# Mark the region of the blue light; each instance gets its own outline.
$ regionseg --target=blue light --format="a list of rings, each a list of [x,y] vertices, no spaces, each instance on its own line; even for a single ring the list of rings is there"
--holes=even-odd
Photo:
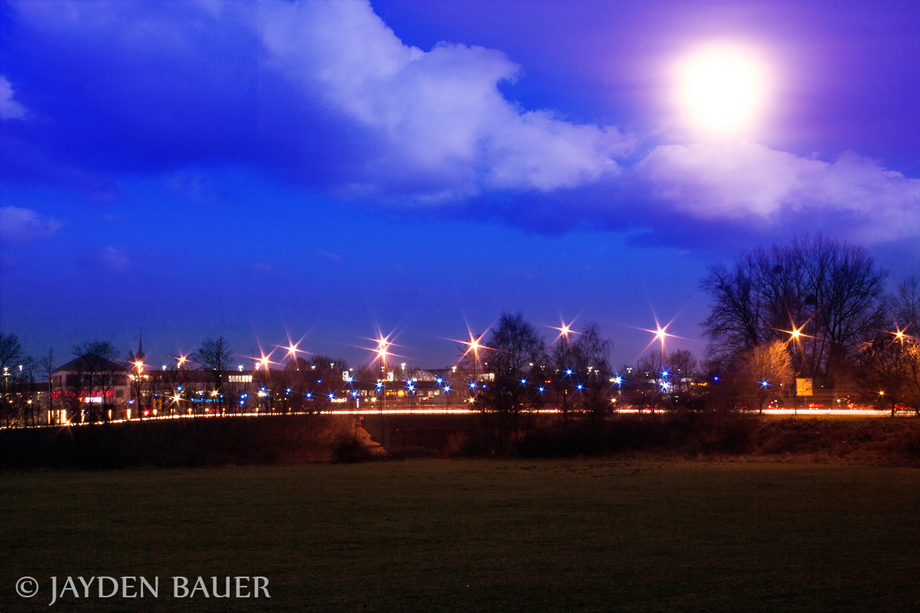
[[[469,387],[471,390],[476,388],[478,386],[474,383],[470,383],[469,386]]]
[[[545,392],[544,391],[544,386],[543,388],[542,386],[538,388],[538,391],[541,393]]]
[[[444,391],[446,392],[450,392],[451,390],[450,385],[448,385],[444,387]]]
[[[581,390],[582,392],[583,386],[582,384],[578,384],[577,387],[577,388],[580,392]]]

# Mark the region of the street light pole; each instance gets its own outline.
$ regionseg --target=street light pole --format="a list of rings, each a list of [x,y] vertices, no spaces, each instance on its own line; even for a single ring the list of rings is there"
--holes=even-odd
[[[377,351],[380,364],[380,377],[379,381],[381,397],[380,400],[381,434],[381,443],[386,450],[387,435],[385,412],[386,391],[387,371],[386,362],[387,348],[388,344],[386,338],[379,338],[377,341],[378,344]]]

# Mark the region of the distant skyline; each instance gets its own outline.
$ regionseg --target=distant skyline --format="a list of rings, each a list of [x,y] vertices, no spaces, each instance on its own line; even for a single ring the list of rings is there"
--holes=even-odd
[[[633,364],[648,347],[657,322],[670,323],[668,347],[705,355],[699,325],[708,312],[708,297],[697,288],[709,265],[730,262],[741,253],[810,232],[864,246],[889,274],[889,290],[920,269],[920,9],[916,2],[673,2],[409,0],[110,2],[3,1],[0,11],[0,332],[18,334],[27,353],[37,357],[54,348],[58,365],[68,361],[72,344],[108,339],[121,351],[135,350],[141,333],[151,366],[196,350],[205,338],[227,337],[238,360],[296,341],[308,352],[346,358],[355,368],[372,360],[373,337],[389,334],[399,361],[435,369],[456,362],[459,341],[485,331],[503,311],[521,313],[552,342],[561,323],[597,323],[614,344],[613,365]],[[726,73],[732,82],[713,96]]]

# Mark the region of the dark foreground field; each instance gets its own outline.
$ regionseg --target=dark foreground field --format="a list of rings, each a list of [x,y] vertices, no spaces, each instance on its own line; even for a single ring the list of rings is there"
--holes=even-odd
[[[196,469],[0,473],[0,566],[2,611],[430,611],[915,611],[920,598],[920,470],[911,468],[836,466],[797,464],[560,460],[551,461],[415,460],[358,464]],[[88,600],[68,593],[50,608],[50,577],[160,577],[159,598],[99,600],[93,585]],[[173,598],[171,576],[206,577],[225,576],[267,576],[271,599]],[[23,575],[37,578],[41,591],[29,600],[16,595],[15,584]]]

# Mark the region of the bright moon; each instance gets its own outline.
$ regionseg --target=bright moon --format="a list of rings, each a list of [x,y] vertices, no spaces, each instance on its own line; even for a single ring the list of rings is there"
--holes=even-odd
[[[685,121],[695,128],[716,136],[741,136],[750,131],[764,110],[769,87],[768,72],[764,63],[752,51],[736,46],[721,45],[702,48],[690,53],[678,63],[676,71],[677,103],[685,115]]]

